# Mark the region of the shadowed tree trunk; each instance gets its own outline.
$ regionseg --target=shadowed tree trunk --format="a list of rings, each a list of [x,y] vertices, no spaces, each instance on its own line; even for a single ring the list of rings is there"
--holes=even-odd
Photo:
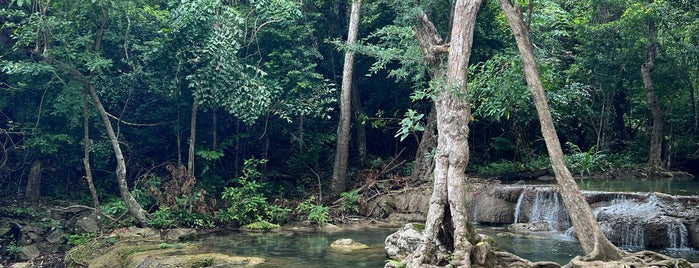
[[[25,197],[28,202],[35,202],[39,200],[40,196],[41,177],[42,169],[42,165],[40,160],[36,159],[32,162],[29,174],[25,191]]]
[[[92,172],[91,168],[90,159],[90,153],[89,146],[90,148],[89,129],[89,116],[88,101],[87,96],[83,93],[83,110],[84,122],[83,120],[84,128],[84,141],[83,152],[84,154],[83,163],[85,170],[85,177],[87,181],[89,189],[93,202],[93,206],[98,214],[101,214],[101,210],[99,201],[96,189],[93,182]]]
[[[662,147],[664,135],[663,131],[664,123],[663,113],[658,102],[658,99],[654,89],[653,82],[651,75],[654,68],[658,44],[657,41],[657,29],[654,22],[650,21],[648,24],[648,43],[646,61],[641,66],[641,72],[646,93],[646,97],[651,114],[652,124],[652,129],[650,139],[650,146],[649,151],[648,164],[655,167],[662,167]],[[651,0],[650,3],[654,2]]]
[[[416,153],[415,160],[410,180],[416,184],[432,181],[432,173],[434,169],[433,152],[437,145],[436,120],[436,111],[434,103],[427,118],[427,124],[426,124]]]
[[[355,85],[351,93],[352,95],[352,105],[354,113],[354,117],[356,124],[356,140],[357,147],[358,157],[360,164],[362,168],[366,165],[367,159],[367,150],[366,131],[364,123],[362,118],[361,107],[362,107],[359,93]]]
[[[351,6],[351,10],[347,41],[346,44],[349,47],[345,53],[342,81],[340,103],[340,116],[338,124],[336,150],[334,160],[333,173],[330,188],[330,199],[337,198],[340,194],[346,190],[347,172],[349,136],[350,136],[351,104],[351,95],[353,74],[354,52],[352,46],[356,41],[360,14],[361,0],[353,0]]]
[[[606,239],[602,232],[590,206],[586,201],[566,166],[559,139],[555,130],[542,83],[536,67],[532,44],[530,40],[529,30],[523,22],[521,7],[516,0],[514,4],[509,0],[500,0],[503,11],[515,37],[521,56],[527,84],[537,111],[541,126],[541,130],[547,147],[549,156],[564,204],[571,219],[582,248],[589,259],[598,260],[616,260],[621,259],[623,252]]]
[[[467,83],[467,71],[476,19],[482,0],[457,0],[454,7],[450,46],[447,64],[446,77],[435,77],[440,84],[435,102],[437,121],[438,142],[434,160],[435,162],[433,191],[430,201],[422,242],[417,250],[407,261],[408,267],[419,267],[426,263],[440,265],[449,263],[455,267],[471,267],[471,253],[479,237],[470,224],[465,201],[465,171],[469,161],[468,126],[471,116],[470,104],[467,99],[468,94]],[[430,46],[428,50],[439,49],[439,46]],[[424,56],[430,57],[433,53]]]
[[[194,167],[195,153],[196,131],[198,106],[197,100],[193,100],[191,115],[190,120],[190,134],[188,150],[187,175],[194,178]]]
[[[115,154],[117,165],[116,170],[116,174],[119,186],[120,193],[126,207],[129,212],[141,225],[146,226],[146,212],[135,199],[129,190],[126,178],[126,166],[123,154],[120,147],[119,143],[107,113],[94,89],[87,80],[83,80],[84,88],[91,97],[93,104],[97,109],[102,120],[105,126],[106,131]]]

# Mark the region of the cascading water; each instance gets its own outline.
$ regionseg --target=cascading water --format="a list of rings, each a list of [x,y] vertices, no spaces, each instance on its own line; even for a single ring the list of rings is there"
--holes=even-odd
[[[519,196],[515,207],[514,218],[514,224],[519,223],[519,219],[522,202],[527,191],[527,188],[524,188],[521,192]]]
[[[678,221],[673,221],[675,222],[670,223],[667,230],[667,234],[668,238],[669,246],[668,248],[675,249],[689,249],[688,236],[688,232],[686,226],[682,222]]]
[[[529,190],[528,188],[523,189],[518,198],[514,213],[514,223],[520,223],[522,214],[526,209],[526,216],[529,223],[542,222],[549,224],[551,230],[558,230],[561,228],[565,228],[569,225],[567,212],[563,206],[558,193],[550,188]],[[527,198],[528,195],[534,195],[534,197]]]

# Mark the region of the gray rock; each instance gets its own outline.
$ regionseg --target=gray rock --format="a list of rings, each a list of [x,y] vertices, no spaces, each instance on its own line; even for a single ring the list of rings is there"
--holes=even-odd
[[[75,224],[72,229],[77,233],[91,233],[100,231],[99,224],[99,219],[97,214],[92,213],[87,215],[80,216],[75,222]]]
[[[46,241],[47,241],[52,244],[63,244],[61,243],[65,242],[64,233],[61,229],[57,229],[52,232],[46,237]]]
[[[416,250],[423,241],[422,233],[421,228],[416,228],[422,226],[412,223],[406,224],[400,229],[386,238],[385,243],[385,249],[388,256],[391,259],[400,261],[404,259],[410,254]]]
[[[41,254],[41,252],[37,247],[37,246],[32,244],[32,245],[23,246],[22,249],[21,255],[20,257],[25,260],[33,259],[37,257]]]

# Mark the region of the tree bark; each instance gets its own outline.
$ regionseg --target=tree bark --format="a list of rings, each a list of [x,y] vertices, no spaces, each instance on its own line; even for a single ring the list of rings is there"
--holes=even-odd
[[[87,181],[89,190],[93,201],[93,206],[98,214],[101,214],[100,204],[96,189],[94,185],[90,161],[90,152],[89,148],[90,144],[89,133],[89,116],[88,101],[87,96],[83,93],[83,110],[84,122],[83,120],[84,128],[84,143],[83,152],[84,154],[83,163],[85,170],[85,177]]]
[[[141,225],[146,226],[146,212],[135,199],[128,189],[128,184],[126,178],[126,166],[123,154],[120,148],[119,142],[114,131],[106,111],[93,87],[89,83],[88,81],[84,81],[84,87],[91,97],[93,104],[97,109],[102,120],[105,126],[106,131],[115,154],[117,165],[116,170],[116,174],[119,186],[120,193],[126,207],[129,212]]]
[[[359,161],[362,168],[366,165],[367,159],[367,148],[366,133],[366,129],[361,117],[361,102],[359,92],[355,86],[351,92],[352,96],[352,104],[354,113],[354,117],[356,124],[356,140]]]
[[[436,119],[436,109],[433,103],[430,112],[427,118],[427,123],[424,129],[416,154],[413,169],[411,176],[411,181],[417,184],[424,182],[432,181],[432,176],[434,168],[434,160],[433,153],[437,146]]]
[[[656,167],[662,167],[662,147],[664,135],[664,121],[662,109],[660,107],[657,96],[654,89],[651,73],[653,71],[655,62],[658,44],[657,41],[657,29],[654,22],[650,21],[648,24],[649,37],[646,60],[641,66],[640,68],[646,93],[646,97],[651,114],[652,124],[648,162],[649,165]]]
[[[38,201],[40,197],[41,178],[42,168],[42,164],[40,160],[36,159],[32,162],[29,174],[25,191],[25,197],[28,202],[32,203]]]
[[[351,6],[351,10],[347,40],[346,44],[349,48],[345,53],[342,81],[340,103],[340,116],[338,124],[337,135],[336,151],[334,159],[333,173],[330,188],[330,200],[334,199],[346,190],[347,173],[349,134],[350,136],[351,104],[351,95],[353,74],[354,52],[351,47],[356,42],[359,22],[361,4],[361,0],[353,0]]]
[[[187,172],[189,177],[194,177],[194,168],[195,152],[196,132],[197,118],[198,106],[198,102],[195,100],[193,100],[191,115],[190,120],[190,134],[188,151],[188,155]]]
[[[547,147],[550,159],[564,204],[569,214],[582,248],[589,259],[600,260],[619,260],[624,253],[606,239],[602,232],[590,206],[586,201],[566,166],[559,139],[555,130],[542,83],[537,69],[529,33],[523,21],[521,7],[517,1],[513,4],[508,0],[500,0],[502,8],[514,35],[520,52],[527,84],[537,111],[541,126],[541,130]]]
[[[468,100],[467,71],[471,50],[476,19],[482,0],[457,0],[454,7],[450,46],[447,64],[446,78],[442,81],[435,101],[438,138],[437,148],[435,154],[434,185],[423,235],[423,242],[408,261],[408,267],[419,267],[426,263],[439,265],[449,263],[456,267],[470,267],[472,250],[479,237],[471,225],[468,216],[464,189],[466,177],[465,171],[469,161],[468,124],[471,118],[471,109]],[[435,51],[435,47],[429,49]]]

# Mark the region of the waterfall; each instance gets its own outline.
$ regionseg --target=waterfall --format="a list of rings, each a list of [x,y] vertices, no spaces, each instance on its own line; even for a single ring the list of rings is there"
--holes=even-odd
[[[514,220],[514,224],[519,223],[519,218],[521,207],[522,201],[526,192],[527,192],[527,188],[524,188],[521,192],[517,200],[516,207],[515,205]]]
[[[536,190],[534,202],[529,217],[529,222],[545,222],[550,224],[552,230],[558,230],[562,224],[567,223],[567,214],[564,208],[557,192],[549,189]]]
[[[685,249],[689,248],[688,239],[688,232],[686,227],[681,221],[677,220],[669,224],[667,230],[668,241],[669,245],[668,248],[677,249]]]
[[[632,224],[628,224],[623,228],[621,236],[621,246],[632,247],[645,247],[644,227],[643,224],[637,223]]]

